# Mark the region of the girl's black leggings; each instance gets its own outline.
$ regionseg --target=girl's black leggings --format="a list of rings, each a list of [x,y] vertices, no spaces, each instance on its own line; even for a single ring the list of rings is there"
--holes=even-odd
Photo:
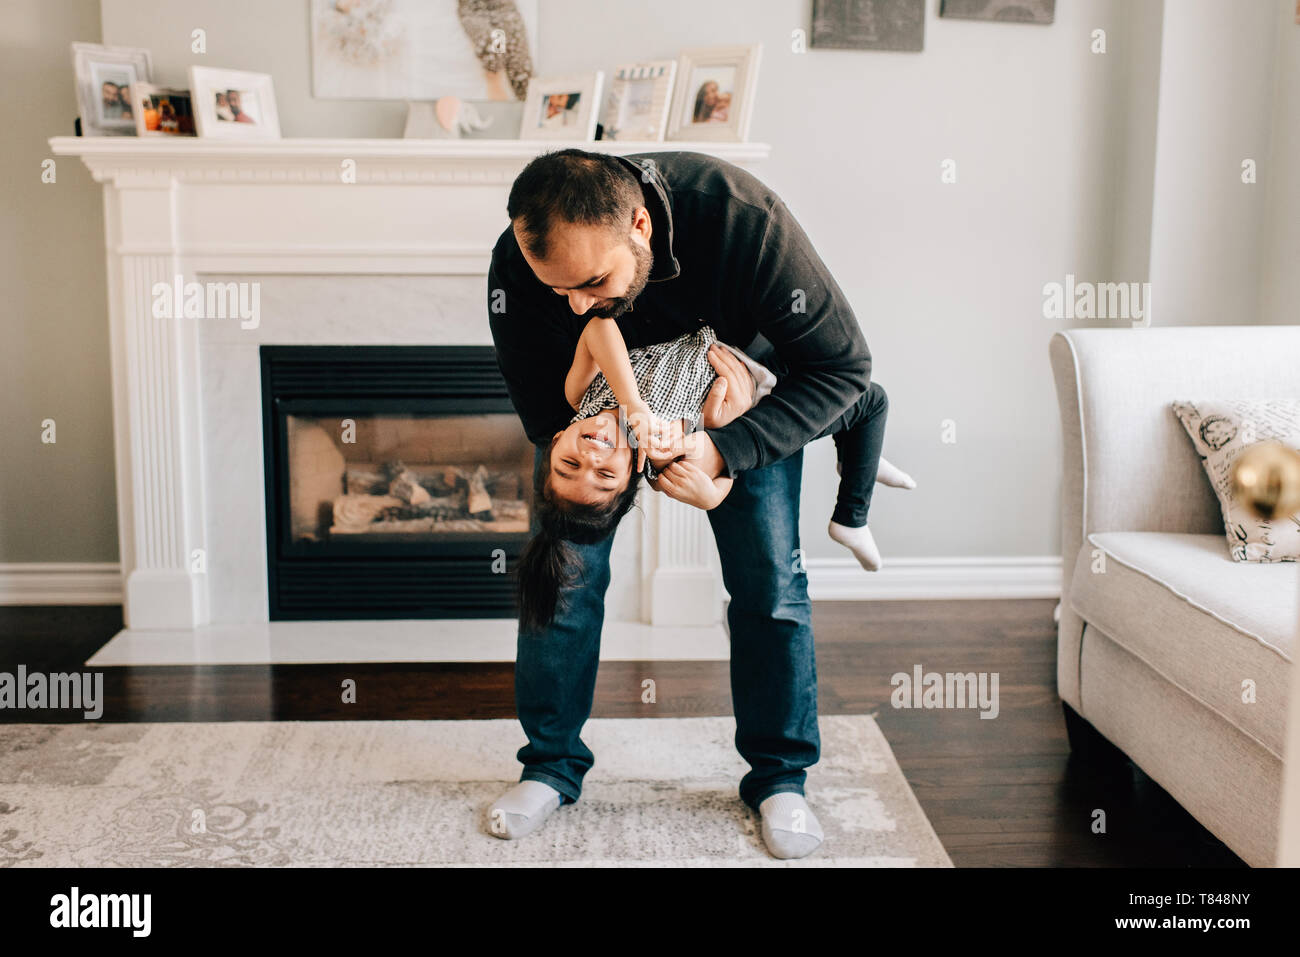
[[[832,521],[847,527],[860,527],[867,524],[867,517],[883,446],[888,408],[888,395],[879,383],[872,381],[865,393],[817,437],[833,436],[841,471],[840,483]]]

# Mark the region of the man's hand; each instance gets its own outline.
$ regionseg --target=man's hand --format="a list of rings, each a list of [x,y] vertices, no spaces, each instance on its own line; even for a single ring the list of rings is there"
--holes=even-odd
[[[695,431],[684,436],[683,443],[685,447],[684,459],[706,474],[711,479],[720,476],[727,468],[726,462],[718,451],[709,435],[703,431]]]
[[[702,428],[720,428],[747,412],[753,405],[755,386],[753,376],[743,362],[732,352],[716,341],[709,347],[708,360],[718,376],[703,404],[701,422]]]
[[[716,507],[722,500],[725,493],[716,486],[714,480],[702,470],[687,460],[680,459],[671,463],[662,471],[653,487],[686,504],[706,510]]]

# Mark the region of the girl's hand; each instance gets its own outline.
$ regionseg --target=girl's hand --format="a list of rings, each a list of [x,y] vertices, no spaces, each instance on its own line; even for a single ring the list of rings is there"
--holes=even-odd
[[[642,402],[627,406],[626,419],[636,436],[637,448],[637,460],[636,471],[640,472],[643,468],[647,455],[650,451],[665,448],[671,440],[671,425],[653,414],[646,403]]]
[[[714,342],[709,348],[708,360],[718,376],[704,402],[701,412],[701,428],[720,428],[747,412],[753,405],[755,386],[753,377],[749,370],[737,356],[719,343]]]
[[[661,469],[668,463],[686,453],[687,449],[685,441],[686,437],[684,420],[679,418],[667,423],[667,427],[658,446],[652,445],[648,452],[648,461],[653,464],[656,469]]]
[[[711,478],[702,470],[688,461],[680,459],[671,463],[661,473],[654,487],[664,492],[674,499],[705,510],[712,509],[721,502],[722,496]]]

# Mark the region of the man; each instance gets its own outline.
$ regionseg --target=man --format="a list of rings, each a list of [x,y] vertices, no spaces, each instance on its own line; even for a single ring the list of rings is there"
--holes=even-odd
[[[101,110],[104,120],[114,120],[122,118],[122,108],[123,102],[119,86],[111,81],[105,81],[101,87],[102,106]]]
[[[226,92],[227,105],[236,122],[251,123],[256,122],[249,114],[242,109],[242,95],[241,91],[232,89]]]
[[[733,422],[696,433],[688,458],[711,478],[726,474],[735,480],[728,498],[707,513],[719,551],[726,589],[737,749],[752,768],[740,782],[739,797],[761,816],[764,841],[775,857],[801,857],[818,847],[824,835],[803,794],[807,768],[820,759],[812,618],[797,536],[803,446],[838,417],[870,384],[871,358],[862,331],[842,291],[783,202],[754,176],[723,160],[689,151],[616,156],[570,149],[537,157],[516,178],[507,205],[511,222],[494,247],[488,278],[489,317],[500,369],[539,461],[552,435],[573,417],[563,389],[578,338],[590,317],[614,318],[629,347],[667,341],[704,324],[778,374],[775,389]],[[578,736],[592,706],[612,536],[600,544],[574,546],[583,567],[578,584],[563,592],[560,610],[550,628],[518,632],[515,705],[529,744],[519,751],[522,779],[490,809],[492,834],[510,839],[532,832],[560,805],[575,802],[595,757]]]

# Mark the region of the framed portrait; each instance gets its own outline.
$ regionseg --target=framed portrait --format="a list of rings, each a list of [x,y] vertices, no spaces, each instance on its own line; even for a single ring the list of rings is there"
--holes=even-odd
[[[206,138],[251,139],[279,139],[280,130],[272,79],[268,74],[190,66],[192,104],[198,136]]]
[[[668,140],[711,140],[744,141],[748,138],[762,44],[685,49],[680,54],[667,135]]]
[[[138,83],[152,81],[152,66],[149,50],[135,48],[113,47],[74,41],[71,45],[82,132],[83,136],[136,135],[137,128],[132,101],[132,88]]]
[[[625,65],[616,70],[609,85],[600,119],[604,139],[631,141],[658,141],[664,139],[677,63],[671,60],[659,60]]]
[[[313,95],[318,98],[432,100],[453,96],[463,100],[525,101],[537,58],[538,0],[321,0],[310,0]]]
[[[519,137],[523,139],[593,140],[598,114],[597,106],[604,77],[603,70],[590,73],[540,78],[534,78],[529,85],[528,97],[525,103]]]
[[[190,91],[157,86],[149,83],[137,82],[132,89],[132,108],[135,115],[137,135],[141,137],[190,136],[197,135]]]

